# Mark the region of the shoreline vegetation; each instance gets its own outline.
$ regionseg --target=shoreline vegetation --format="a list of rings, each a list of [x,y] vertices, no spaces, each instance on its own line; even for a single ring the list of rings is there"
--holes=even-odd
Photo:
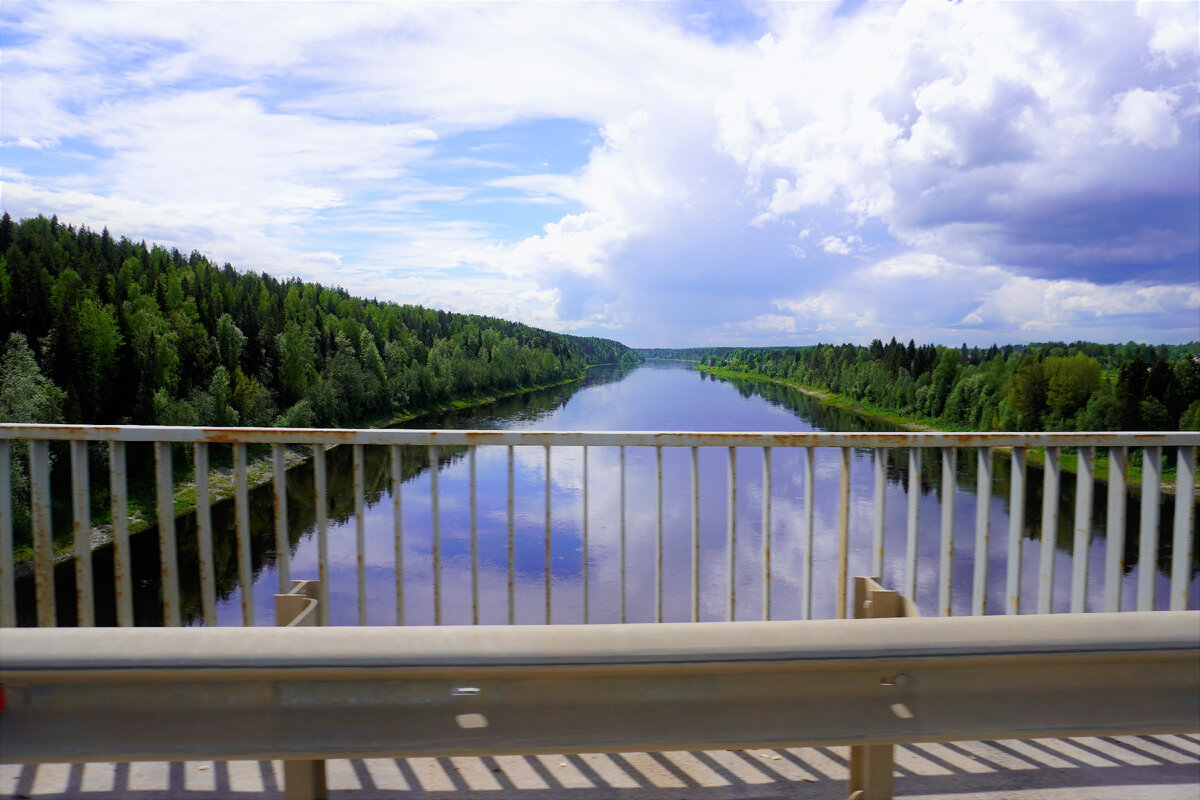
[[[824,404],[865,417],[878,419],[914,432],[963,432],[968,429],[957,426],[935,425],[929,418],[902,415],[892,410],[884,409],[867,402],[857,401],[837,393],[802,385],[793,381],[767,376],[757,372],[732,369],[727,367],[710,366],[692,361],[698,371],[723,379],[770,383],[793,389],[818,400]],[[1109,461],[1106,454],[1096,453],[1093,470],[1095,481],[1107,484]],[[1175,479],[1176,469],[1172,466],[1164,469],[1160,489],[1163,494],[1175,495],[1176,491]],[[1130,465],[1127,471],[1127,489],[1140,494],[1142,474],[1141,467]],[[1074,451],[1060,453],[1060,465],[1063,472],[1078,474],[1078,459]],[[1041,469],[1045,462],[1045,448],[1027,448],[1027,464]],[[1200,478],[1193,493],[1200,498]],[[1011,447],[996,447],[997,451],[1011,451]],[[685,361],[685,359],[668,359],[674,361]]]
[[[0,422],[240,427],[331,428],[391,424],[577,380],[593,365],[641,361],[634,351],[616,340],[558,333],[502,319],[353,296],[341,288],[235,268],[194,251],[189,254],[40,216],[17,221],[0,214]],[[127,448],[128,490],[134,530],[144,529],[155,516],[154,467],[147,448]],[[32,551],[28,447],[18,440],[12,448],[13,536],[18,554]],[[51,445],[51,514],[56,549],[72,539],[64,446]],[[109,522],[106,499],[107,465],[100,448],[88,448],[94,525]],[[217,451],[213,489],[227,493],[220,468],[230,466],[228,453]],[[180,483],[190,474],[180,455],[173,478]],[[251,466],[251,479],[260,481],[262,466]]]
[[[357,297],[340,288],[236,268],[201,254],[139,242],[40,216],[16,221],[0,214],[0,422],[299,428],[382,427],[581,380],[593,365],[634,365],[646,359],[698,363],[715,376],[771,381],[818,398],[821,402],[917,430],[1200,430],[1200,342],[1178,345],[1050,343],[969,349],[874,340],[868,348],[849,344],[804,347],[636,349],[611,339],[557,333],[506,320]],[[126,449],[131,534],[151,527],[157,515],[153,456],[145,446]],[[27,445],[19,440],[10,449],[11,520],[17,560],[33,554]],[[50,445],[53,548],[69,557],[73,542],[65,444]],[[94,544],[108,539],[107,462],[102,447],[92,447],[89,457]],[[210,488],[214,503],[233,495],[229,452],[218,447],[211,463]],[[181,446],[174,470],[176,516],[195,507],[190,466]],[[270,460],[255,446],[247,477],[256,486],[271,478]],[[1137,492],[1141,451],[1131,453],[1130,484]],[[1107,455],[1096,459],[1097,478],[1107,479]],[[288,466],[304,463],[305,453],[288,451]],[[1066,451],[1062,468],[1075,471],[1074,454]]]
[[[616,364],[596,364],[585,367],[584,374],[537,386],[524,387],[480,397],[459,399],[433,407],[407,412],[397,417],[374,420],[347,428],[373,429],[391,428],[403,423],[443,413],[487,406],[504,399],[579,382],[585,378],[587,370],[597,366],[616,366]],[[236,495],[232,468],[221,466],[209,468],[209,482],[210,505],[230,500]],[[156,511],[133,501],[127,501],[127,511],[130,537],[157,526]],[[246,469],[248,491],[268,483],[273,477],[273,463],[270,454],[248,459]],[[177,482],[174,486],[174,515],[176,519],[196,511],[194,474],[192,480]],[[90,547],[93,552],[112,544],[112,521],[92,525]],[[32,571],[33,551],[28,544],[14,548],[14,570],[20,576]],[[74,557],[73,542],[55,539],[53,564],[65,563]],[[312,461],[312,457],[291,448],[284,448],[285,472]]]

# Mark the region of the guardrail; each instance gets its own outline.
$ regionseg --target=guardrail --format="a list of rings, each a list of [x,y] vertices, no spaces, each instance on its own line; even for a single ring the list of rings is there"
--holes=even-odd
[[[1109,614],[622,625],[156,629],[17,629],[4,631],[0,668],[7,703],[0,717],[1,761],[17,763],[105,760],[245,759],[507,754],[848,744],[868,745],[969,739],[1194,731],[1200,718],[1200,611]]]
[[[871,532],[871,573],[880,576],[884,559],[887,450],[907,448],[909,485],[902,594],[916,596],[922,450],[941,451],[941,527],[935,615],[950,616],[954,551],[954,472],[959,450],[974,450],[979,462],[971,614],[987,613],[988,550],[993,464],[1001,448],[1012,449],[1005,614],[1021,613],[1021,561],[1029,448],[1045,448],[1041,527],[1044,535],[1058,526],[1062,449],[1077,448],[1078,464],[1070,611],[1086,611],[1096,448],[1106,448],[1109,457],[1104,610],[1120,611],[1125,548],[1127,472],[1131,451],[1142,451],[1137,610],[1156,608],[1155,564],[1159,553],[1162,448],[1177,448],[1176,482],[1185,501],[1196,481],[1195,452],[1200,433],[810,433],[566,432],[246,429],[0,424],[0,627],[16,624],[12,548],[13,492],[9,477],[14,442],[27,441],[38,626],[58,625],[55,611],[50,486],[50,442],[69,441],[77,625],[94,625],[88,497],[87,443],[106,443],[109,465],[117,624],[133,625],[125,448],[128,443],[153,443],[156,473],[162,614],[167,627],[183,624],[172,496],[172,443],[193,445],[201,619],[206,626],[217,623],[208,479],[210,445],[232,445],[236,514],[236,544],[243,624],[254,625],[246,457],[248,444],[272,447],[276,550],[287,554],[287,514],[284,448],[297,445],[312,447],[322,624],[329,624],[326,447],[347,444],[353,449],[358,621],[365,625],[367,608],[362,454],[369,445],[389,448],[394,516],[396,622],[405,624],[401,448],[415,446],[428,449],[434,622],[441,624],[443,600],[438,472],[440,449],[465,449],[468,471],[472,622],[479,622],[476,455],[482,447],[506,449],[509,623],[515,622],[513,465],[515,448],[543,448],[545,461],[545,622],[551,620],[552,456],[566,448],[582,448],[582,560],[583,620],[589,622],[589,450],[616,447],[619,494],[615,509],[620,525],[620,593],[624,620],[626,538],[645,537],[654,541],[653,595],[658,603],[654,621],[663,620],[663,450],[688,450],[691,467],[691,558],[689,595],[692,621],[700,620],[699,530],[700,526],[699,450],[714,447],[726,450],[726,619],[734,619],[738,537],[759,536],[762,552],[758,584],[762,619],[771,619],[773,480],[773,451],[797,447],[803,455],[800,537],[804,554],[800,618],[812,617],[814,516],[814,451],[829,447],[841,453],[837,529],[838,554],[834,615],[844,618],[849,610],[850,470],[852,451],[865,447],[874,453],[874,508]],[[1168,608],[1187,609],[1194,558],[1195,503],[1175,503]],[[626,450],[650,449],[655,459],[653,528],[626,531]],[[738,518],[740,448],[760,450],[757,490],[762,496],[760,525]],[[1043,546],[1040,555],[1036,612],[1052,611],[1055,547]],[[280,592],[289,591],[291,579],[286,555],[277,562]]]

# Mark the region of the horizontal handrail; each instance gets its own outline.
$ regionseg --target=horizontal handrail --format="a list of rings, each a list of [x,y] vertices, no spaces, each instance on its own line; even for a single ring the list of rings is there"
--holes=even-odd
[[[884,658],[928,659],[1037,654],[1078,655],[1160,651],[1196,652],[1200,646],[1200,611],[1011,616],[792,621],[530,626],[458,626],[270,628],[130,628],[126,629],[18,628],[1,631],[0,673],[8,680],[38,675],[51,682],[54,676],[138,670],[148,679],[185,670],[269,670],[349,673],[358,670],[478,667],[673,665],[749,662],[869,661]]]
[[[91,525],[92,480],[108,482],[111,509],[112,587],[117,625],[133,626],[134,565],[130,560],[129,454],[134,443],[153,444],[162,621],[168,627],[186,623],[180,576],[193,570],[178,551],[173,482],[190,443],[195,505],[195,554],[200,616],[207,627],[217,623],[216,550],[210,510],[210,445],[229,445],[236,513],[236,569],[242,624],[255,626],[254,557],[265,553],[251,524],[248,461],[251,445],[269,445],[275,556],[290,552],[289,499],[299,498],[313,510],[318,567],[321,625],[347,619],[341,608],[330,617],[329,482],[327,447],[348,443],[340,469],[353,474],[352,487],[340,481],[335,499],[353,508],[358,625],[369,619],[365,470],[373,457],[374,492],[380,485],[379,459],[387,458],[392,530],[372,529],[370,545],[392,539],[395,624],[426,620],[406,607],[413,575],[428,575],[433,622],[441,624],[444,610],[465,605],[476,624],[503,601],[510,624],[518,620],[517,546],[541,538],[541,621],[596,621],[591,590],[606,568],[616,572],[608,621],[627,621],[630,591],[648,599],[656,623],[681,612],[663,606],[684,595],[691,620],[743,617],[747,602],[762,619],[779,619],[779,576],[787,576],[800,618],[847,614],[849,565],[854,547],[864,551],[865,527],[855,517],[851,472],[855,461],[874,462],[869,574],[883,576],[890,541],[895,586],[929,613],[946,616],[966,610],[954,591],[964,583],[964,552],[970,559],[970,614],[1021,613],[1066,610],[1062,589],[1070,581],[1070,611],[1195,607],[1195,502],[1172,502],[1169,557],[1162,548],[1164,448],[1172,448],[1177,487],[1194,486],[1198,432],[1017,433],[874,432],[870,433],[362,430],[5,424],[0,424],[0,628],[18,624],[13,555],[15,501],[29,502],[23,524],[32,544],[36,623],[43,628],[60,624],[54,564],[69,476],[75,591],[74,622],[85,627],[97,623]],[[1024,577],[1029,448],[1045,447],[1037,572]],[[1063,449],[1077,446],[1070,575],[1056,569],[1062,498]],[[958,457],[972,450],[977,466],[973,548],[966,552],[955,507]],[[936,480],[922,452],[940,456],[940,536],[936,552],[921,556],[923,485]],[[993,467],[1002,459],[1009,461],[1006,559],[990,566],[992,541],[1003,536],[992,524]],[[555,560],[566,553],[581,602],[580,616],[554,613]],[[405,529],[402,484],[427,469],[428,518]],[[1126,536],[1132,522],[1130,467],[1140,455],[1136,585],[1126,586]],[[459,568],[442,545],[466,533],[470,592],[443,592],[448,575]],[[903,473],[901,458],[907,460],[905,540],[898,541],[895,509],[887,510],[888,482]],[[507,598],[495,598],[496,579],[481,582],[481,564],[496,560],[498,532],[506,535]],[[312,456],[312,489],[288,488],[287,445]],[[817,514],[817,451],[841,456],[836,489],[824,480],[820,497],[834,516]],[[1106,502],[1103,574],[1090,563],[1096,506]],[[721,486],[713,471],[714,450],[724,463],[723,510],[701,497],[701,463],[706,467],[706,491]],[[704,589],[702,537],[711,545],[723,527],[720,569],[707,571],[710,588]],[[936,555],[936,599],[919,597],[918,574],[930,574],[919,561]],[[837,568],[814,577],[814,553],[836,543]],[[477,462],[484,463],[492,516],[481,526]],[[690,499],[674,455],[664,468],[664,451],[690,454]],[[541,447],[545,456],[521,462],[522,494],[518,496],[515,451]],[[1107,451],[1107,497],[1097,497],[1098,449]],[[291,584],[289,557],[275,558],[275,573],[283,593]],[[757,581],[750,593],[737,588],[748,555]],[[540,500],[537,519],[516,509],[532,489]],[[461,456],[463,468],[442,486],[438,472]],[[746,498],[758,495],[761,519],[747,520]],[[687,558],[679,561],[681,528],[691,522]],[[725,595],[702,610],[702,597],[720,584]],[[152,448],[141,447],[136,465],[145,477]],[[420,561],[404,565],[405,551],[421,541]],[[653,457],[653,468],[625,457],[638,450]],[[742,447],[759,449],[762,465],[748,464]],[[649,542],[654,549],[640,564],[631,554]],[[503,495],[505,529],[499,532],[495,507]],[[1004,570],[1004,593],[995,592],[997,567]],[[609,523],[596,537],[593,516]],[[1103,584],[1103,605],[1088,589]],[[69,443],[69,453],[50,448],[53,441]],[[481,550],[481,530],[489,539],[490,556]],[[223,578],[228,586],[233,561],[225,561]],[[670,585],[664,552],[673,553]],[[577,485],[581,505],[570,504]],[[108,469],[96,468],[107,453]]]
[[[408,756],[895,743],[990,738],[1196,731],[1200,717],[1200,611],[1058,616],[926,618],[792,622],[529,627],[483,626],[390,628],[210,629],[13,629],[0,632],[0,673],[8,705],[0,715],[0,762]]]
[[[154,426],[68,425],[40,425],[0,423],[0,439],[117,441],[134,442],[399,445],[432,446],[508,445],[521,446],[623,446],[866,447],[969,447],[1200,446],[1200,432],[1176,431],[1113,432],[1080,433],[1076,432],[800,432],[552,431],[442,430],[426,429],[340,429],[224,428]]]

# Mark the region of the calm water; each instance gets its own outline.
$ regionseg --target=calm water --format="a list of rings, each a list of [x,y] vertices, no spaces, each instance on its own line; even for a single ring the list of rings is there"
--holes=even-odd
[[[420,427],[519,430],[880,431],[895,428],[832,408],[779,386],[712,379],[683,365],[650,363],[629,371],[597,369],[584,382],[424,420]],[[625,594],[622,602],[619,454],[617,448],[588,448],[588,615],[591,622],[653,621],[658,607],[653,573],[656,506],[654,448],[626,449]],[[552,620],[563,623],[584,621],[583,449],[555,448],[550,465],[551,509]],[[515,613],[518,624],[545,621],[545,450],[515,448]],[[771,596],[773,618],[796,618],[800,615],[804,545],[801,539],[804,468],[801,452],[777,447],[772,451]],[[508,622],[506,448],[482,447],[477,450],[480,622]],[[424,448],[404,448],[402,499],[405,616],[410,625],[434,620],[429,466]],[[663,449],[663,619],[690,620],[692,579],[690,449]],[[466,453],[446,451],[439,470],[443,623],[472,621]],[[365,459],[368,623],[395,624],[395,542],[387,450],[367,447]],[[701,448],[699,456],[701,509],[699,573],[701,619],[724,619],[728,594],[726,448]],[[333,624],[357,623],[357,569],[350,448],[328,452],[330,611]],[[761,449],[738,448],[736,619],[761,618],[762,522]],[[841,462],[836,448],[818,448],[815,454],[813,615],[833,617],[837,567],[837,504]],[[916,599],[925,614],[935,613],[940,535],[940,453],[924,452]],[[974,558],[976,456],[973,450],[958,453],[953,594],[954,614],[969,614]],[[259,625],[273,621],[277,575],[270,487],[251,491],[255,609]],[[318,576],[311,464],[288,472],[291,577]],[[874,452],[855,450],[851,464],[850,575],[869,573],[873,513]],[[884,585],[902,587],[907,505],[907,450],[888,453]],[[997,453],[990,509],[988,613],[1003,611],[1008,527],[1009,459]],[[241,625],[232,501],[213,506],[220,624]],[[132,539],[137,624],[160,624],[157,536],[149,530]],[[1022,561],[1022,609],[1036,608],[1042,473],[1029,469]],[[1055,611],[1069,608],[1075,476],[1063,474],[1055,559]],[[185,619],[200,617],[194,516],[179,519],[178,532]],[[1096,489],[1089,566],[1089,609],[1103,608],[1105,486]],[[94,558],[98,624],[114,624],[111,549],[104,549]],[[1136,594],[1138,506],[1129,498],[1123,603],[1131,608]],[[1173,501],[1162,507],[1161,549],[1156,569],[1158,605],[1166,605]],[[73,619],[73,576],[69,562],[57,570],[60,624]],[[21,618],[32,624],[31,585],[21,582]],[[1190,607],[1200,606],[1200,584],[1193,566]]]

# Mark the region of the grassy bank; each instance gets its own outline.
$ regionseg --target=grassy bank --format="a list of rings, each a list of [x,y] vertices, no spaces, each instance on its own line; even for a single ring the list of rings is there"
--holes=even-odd
[[[721,378],[770,383],[787,387],[818,399],[824,404],[870,418],[878,419],[908,430],[922,432],[971,432],[962,426],[947,425],[944,421],[918,416],[907,416],[838,394],[763,375],[759,373],[734,370],[726,368],[697,365],[698,370]],[[1107,483],[1109,474],[1109,460],[1107,452],[1097,452],[1093,462],[1093,470],[1096,480]],[[1062,471],[1074,474],[1078,473],[1078,454],[1072,449],[1060,453],[1060,463]],[[1161,489],[1164,494],[1175,494],[1176,468],[1172,466],[1163,470]],[[1129,465],[1127,475],[1127,485],[1135,492],[1141,492],[1142,468],[1137,465]],[[1045,463],[1045,448],[1028,448],[1027,463],[1042,468]],[[1200,492],[1200,482],[1195,491]],[[1006,451],[1011,448],[995,448]]]

